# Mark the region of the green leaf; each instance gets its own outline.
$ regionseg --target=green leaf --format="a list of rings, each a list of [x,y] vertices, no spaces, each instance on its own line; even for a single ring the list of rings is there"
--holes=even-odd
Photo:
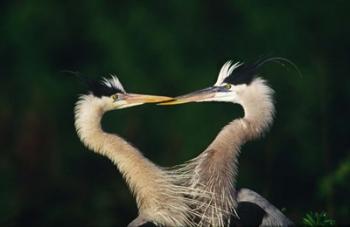
[[[307,227],[316,226],[322,226],[326,227],[331,226],[335,226],[335,220],[332,219],[324,212],[319,213],[315,212],[308,212],[303,219],[303,226],[309,226]]]

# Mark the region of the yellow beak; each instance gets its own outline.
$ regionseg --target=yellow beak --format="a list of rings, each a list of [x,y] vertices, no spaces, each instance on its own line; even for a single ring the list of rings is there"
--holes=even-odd
[[[155,103],[169,101],[173,100],[173,98],[172,97],[160,96],[152,95],[138,94],[132,93],[128,93],[123,95],[123,99],[129,104],[144,103]]]
[[[197,91],[184,95],[176,97],[172,100],[167,101],[160,103],[156,104],[159,105],[174,105],[187,103],[192,102],[200,102],[214,97],[218,89],[215,87],[211,87]]]

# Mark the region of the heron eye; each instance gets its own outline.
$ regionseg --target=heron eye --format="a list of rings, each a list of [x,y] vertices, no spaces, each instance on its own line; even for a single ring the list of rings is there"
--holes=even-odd
[[[232,85],[228,83],[224,85],[224,88],[229,89],[233,86]]]
[[[115,94],[111,96],[113,100],[114,101],[118,100],[119,96],[118,98],[118,94]]]

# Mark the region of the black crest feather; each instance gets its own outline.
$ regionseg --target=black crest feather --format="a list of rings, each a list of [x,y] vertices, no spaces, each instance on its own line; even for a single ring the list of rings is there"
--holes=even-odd
[[[258,74],[258,69],[266,63],[271,62],[277,62],[283,65],[281,62],[286,62],[295,68],[299,74],[301,74],[300,73],[296,65],[288,59],[280,57],[264,57],[259,59],[252,63],[244,64],[239,65],[238,67],[234,69],[230,75],[224,79],[224,82],[234,84],[234,85],[245,84],[249,85],[254,79]]]
[[[60,72],[71,74],[79,78],[79,79],[83,84],[87,86],[87,87],[94,96],[99,97],[106,96],[110,96],[116,93],[126,93],[125,90],[119,80],[117,76],[111,75],[111,78],[107,79],[108,78],[104,78],[100,81],[91,79],[85,76],[84,76],[79,72],[68,70],[63,70]]]
[[[104,78],[102,81],[94,80],[82,75],[78,72],[64,70],[63,72],[72,74],[78,77],[83,84],[85,84],[89,90],[94,96],[98,97],[107,96],[107,97],[119,92],[120,93],[125,93],[125,91],[121,84],[116,76],[111,76],[111,78],[109,79]]]
[[[94,96],[99,97],[106,96],[108,97],[116,93],[125,93],[121,89],[115,86],[114,85],[111,81],[107,80],[102,81],[92,80],[87,80],[85,81],[89,89],[92,93]]]

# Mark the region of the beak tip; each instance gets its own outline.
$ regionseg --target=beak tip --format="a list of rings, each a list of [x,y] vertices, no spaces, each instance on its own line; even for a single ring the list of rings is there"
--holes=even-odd
[[[181,100],[174,99],[169,101],[158,103],[157,105],[167,106],[172,105],[182,104],[184,102],[179,101]]]

